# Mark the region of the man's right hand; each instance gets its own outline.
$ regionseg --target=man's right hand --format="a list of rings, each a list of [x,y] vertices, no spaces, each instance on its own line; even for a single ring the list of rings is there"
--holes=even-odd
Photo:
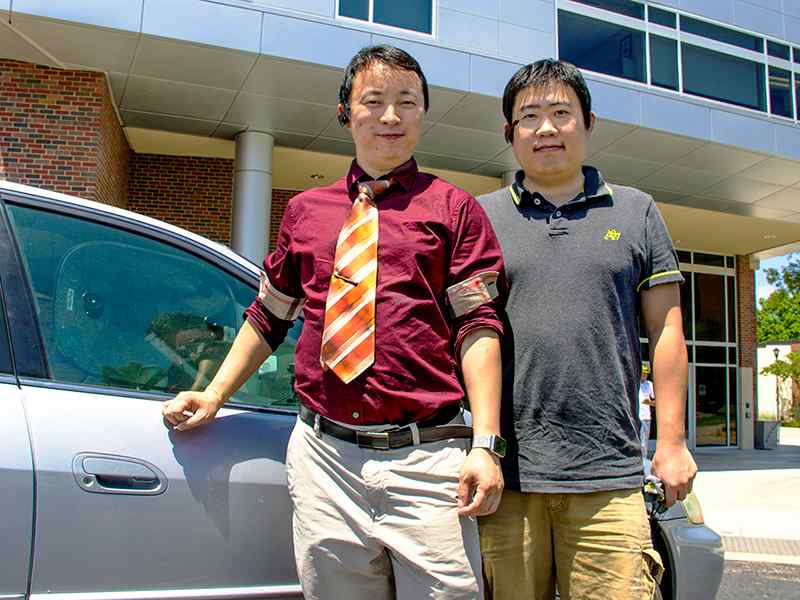
[[[182,431],[192,429],[213,420],[223,403],[219,394],[207,388],[204,392],[189,391],[180,393],[174,398],[165,402],[162,408],[162,414],[167,422],[174,426],[175,430]]]

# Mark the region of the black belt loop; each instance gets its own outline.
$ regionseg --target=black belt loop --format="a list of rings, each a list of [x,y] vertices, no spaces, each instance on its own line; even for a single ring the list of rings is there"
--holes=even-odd
[[[301,404],[299,414],[300,420],[312,427],[318,439],[324,433],[364,448],[376,450],[390,450],[424,443],[456,438],[472,438],[472,428],[466,425],[448,425],[461,411],[460,403],[456,403],[441,410],[434,416],[416,424],[416,432],[408,425],[385,431],[368,431],[354,429],[326,418]]]

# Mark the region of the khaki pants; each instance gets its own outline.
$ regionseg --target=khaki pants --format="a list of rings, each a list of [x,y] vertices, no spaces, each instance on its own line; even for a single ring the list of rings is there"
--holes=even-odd
[[[505,491],[498,512],[480,519],[480,533],[486,583],[486,598],[496,600],[553,600],[556,585],[563,600],[651,600],[663,570],[661,559],[652,546],[649,523],[641,491],[637,489],[581,494],[546,494]]]
[[[365,449],[323,434],[318,438],[311,427],[298,420],[289,443],[286,460],[290,495],[294,505],[293,524],[295,559],[306,600],[364,600],[403,599],[479,600],[482,596],[481,560],[476,520],[457,516],[458,473],[465,458],[468,440],[458,439],[387,451]]]

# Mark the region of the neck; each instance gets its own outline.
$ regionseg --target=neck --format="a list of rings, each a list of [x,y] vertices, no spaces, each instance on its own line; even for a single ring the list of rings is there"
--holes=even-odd
[[[372,178],[376,179],[391,172],[398,167],[407,162],[408,158],[395,164],[387,165],[379,165],[371,164],[369,161],[363,160],[357,156],[356,161],[360,168]]]
[[[567,178],[548,180],[539,179],[535,181],[526,175],[523,183],[526,189],[532,192],[536,191],[552,203],[558,206],[571,200],[579,193],[583,190],[584,178],[582,171]]]

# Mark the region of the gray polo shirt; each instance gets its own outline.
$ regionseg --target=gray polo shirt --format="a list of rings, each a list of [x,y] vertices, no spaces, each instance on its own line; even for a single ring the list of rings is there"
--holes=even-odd
[[[635,488],[642,484],[643,469],[638,434],[637,400],[641,358],[637,320],[640,307],[640,292],[659,284],[683,281],[672,242],[652,197],[636,189],[606,184],[596,169],[584,166],[584,191],[571,201],[558,207],[522,186],[524,174],[518,171],[514,185],[480,197],[502,246],[509,287],[506,314],[508,328],[503,338],[503,395],[502,428],[510,449],[503,465],[506,487],[525,492],[582,492]]]

